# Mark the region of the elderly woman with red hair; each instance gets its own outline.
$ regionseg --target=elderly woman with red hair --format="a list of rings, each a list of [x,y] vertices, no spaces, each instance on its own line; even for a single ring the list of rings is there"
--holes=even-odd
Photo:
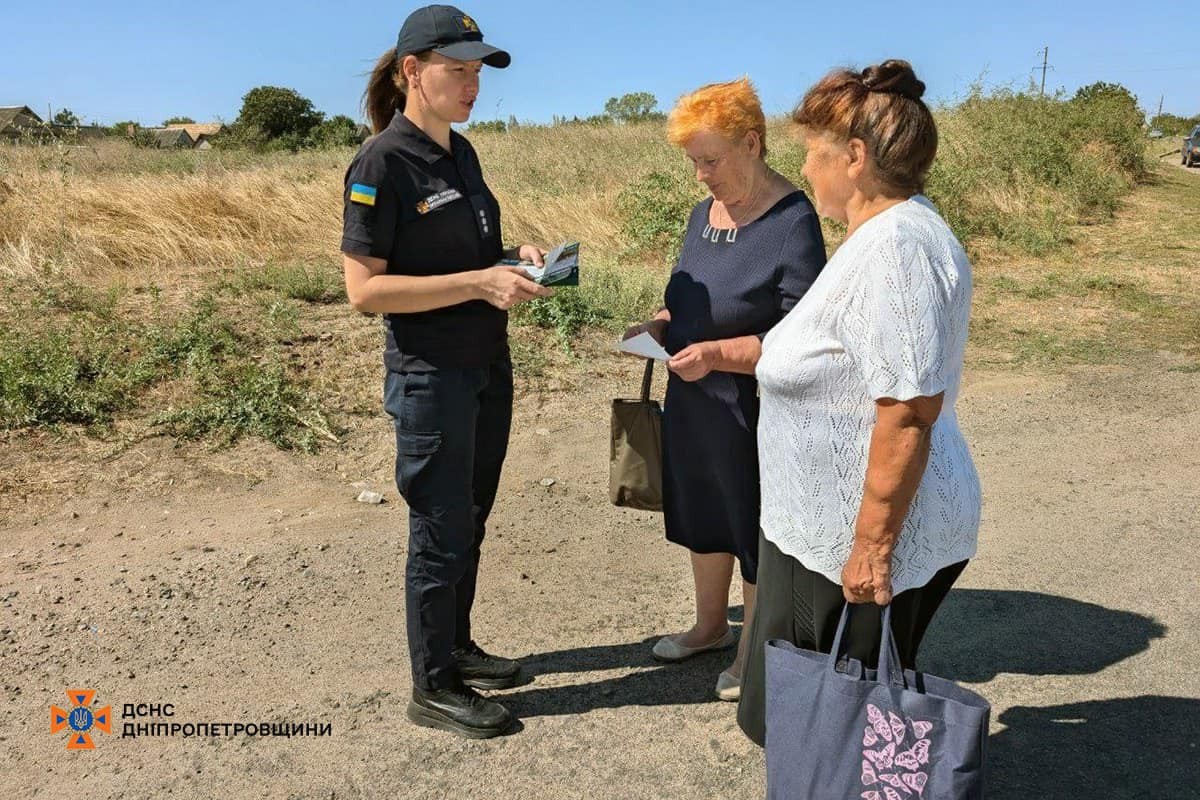
[[[696,179],[710,192],[691,212],[680,255],[665,292],[665,307],[651,320],[630,329],[627,336],[649,331],[672,355],[663,422],[664,458],[664,522],[667,539],[690,550],[696,597],[696,622],[689,630],[660,639],[652,650],[657,659],[678,662],[702,652],[732,647],[736,639],[728,623],[728,601],[735,560],[740,565],[746,626],[753,618],[758,554],[759,488],[756,436],[759,406],[754,374],[763,338],[792,308],[816,278],[826,259],[818,217],[805,194],[767,164],[766,120],[752,84],[744,79],[705,86],[681,98],[668,118],[668,141],[684,150],[694,167]],[[721,700],[738,700],[745,640],[732,665],[719,676],[716,691]]]

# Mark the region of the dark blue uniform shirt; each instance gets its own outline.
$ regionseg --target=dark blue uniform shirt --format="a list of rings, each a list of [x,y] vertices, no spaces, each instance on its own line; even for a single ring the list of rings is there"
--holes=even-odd
[[[502,258],[499,203],[485,184],[477,155],[468,140],[452,130],[449,153],[398,111],[388,127],[365,142],[352,162],[345,176],[343,252],[386,259],[388,274],[419,276],[443,275],[491,267]],[[386,314],[387,342],[384,362],[395,371],[419,372],[446,367],[481,367],[507,355],[507,313],[484,301],[473,301],[420,313]]]

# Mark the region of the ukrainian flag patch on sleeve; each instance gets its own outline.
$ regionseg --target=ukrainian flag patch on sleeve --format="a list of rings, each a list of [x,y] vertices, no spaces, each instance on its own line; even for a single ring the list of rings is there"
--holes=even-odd
[[[350,201],[370,206],[375,206],[377,190],[376,187],[357,183],[351,185],[350,194]]]

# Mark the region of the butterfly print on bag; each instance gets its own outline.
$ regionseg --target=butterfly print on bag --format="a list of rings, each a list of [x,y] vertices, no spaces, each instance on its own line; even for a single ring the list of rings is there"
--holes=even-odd
[[[886,784],[881,790],[871,789],[860,793],[861,800],[910,800],[914,794],[921,799],[929,780],[929,770],[921,768],[930,763],[932,722],[902,717],[891,711],[885,713],[874,704],[867,703],[867,725],[864,729],[863,739],[861,783],[865,786],[873,786],[881,783]],[[911,729],[913,745],[901,751],[900,747],[906,740]],[[882,742],[887,742],[881,748],[873,749]]]
[[[916,770],[929,761],[929,740],[923,738],[906,751],[895,756],[895,763],[909,770]]]
[[[918,794],[918,796],[923,796],[923,791],[926,785],[928,778],[925,772],[919,772],[915,773],[906,773],[901,776],[902,781],[910,788]]]
[[[868,749],[864,749],[863,756],[872,761],[876,769],[890,769],[894,763],[895,743],[890,743],[883,749],[876,751]]]
[[[890,742],[894,739],[890,726],[878,708],[872,704],[868,704],[868,719],[876,734],[886,742]]]

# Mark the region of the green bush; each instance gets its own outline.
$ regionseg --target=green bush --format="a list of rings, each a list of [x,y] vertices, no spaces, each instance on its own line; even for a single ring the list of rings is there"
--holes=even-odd
[[[349,117],[345,115],[337,115],[322,122],[312,129],[308,136],[308,144],[313,147],[324,149],[339,147],[354,147],[361,143],[358,125]]]
[[[326,304],[346,301],[343,276],[338,271],[329,267],[306,264],[270,264],[262,267],[246,267],[236,282],[240,288],[253,291],[273,291],[287,298],[313,303]]]
[[[284,448],[315,449],[319,434],[332,437],[318,404],[310,397],[307,382],[286,368],[286,354],[271,336],[296,321],[282,301],[264,309],[263,316],[251,320],[229,316],[216,296],[201,295],[183,315],[166,311],[152,298],[149,312],[132,317],[120,311],[116,292],[97,294],[79,290],[43,292],[40,299],[24,307],[8,308],[9,323],[0,332],[0,430],[62,424],[109,425],[118,414],[135,409],[151,387],[177,383],[183,403],[156,416],[154,422],[182,439],[217,435],[224,444],[245,436],[257,436]]]
[[[927,193],[962,239],[988,235],[1017,249],[1037,254],[1069,242],[1074,226],[1083,220],[1108,218],[1115,210],[1121,197],[1148,172],[1139,112],[1120,93],[1098,92],[1085,94],[1074,100],[1001,90],[986,95],[977,90],[958,106],[938,112],[940,150],[929,177]]]
[[[229,364],[219,364],[199,374],[199,395],[194,402],[181,409],[162,413],[155,417],[154,424],[162,426],[171,434],[181,438],[194,439],[216,436],[222,444],[231,444],[246,436],[258,436],[284,450],[299,449],[309,453],[317,451],[318,439],[314,430],[328,430],[324,418],[281,366],[241,362]],[[306,421],[305,415],[315,417],[316,424]]]
[[[43,328],[35,332],[6,328],[0,332],[0,428],[9,429],[66,423],[90,426],[107,422],[114,413],[127,406],[139,390],[149,383],[151,376],[143,363],[127,358],[128,341],[110,326],[81,325]]]
[[[1200,124],[1200,115],[1185,118],[1175,114],[1166,113],[1154,116],[1150,122],[1150,128],[1160,130],[1165,137],[1187,137],[1195,127]]]
[[[627,242],[627,257],[656,259],[672,265],[677,260],[690,214],[699,198],[699,190],[689,176],[655,171],[627,186],[618,196],[617,205]]]
[[[559,289],[554,297],[537,299],[517,307],[514,321],[519,325],[532,325],[553,330],[556,334],[562,347],[568,352],[572,352],[570,342],[582,328],[604,325],[610,318],[608,311],[589,302],[587,297],[576,288],[567,287]]]
[[[600,328],[614,332],[624,331],[628,325],[647,318],[661,306],[664,276],[648,271],[634,271],[601,264],[586,266],[579,287],[560,287],[554,297],[536,300],[516,307],[511,314],[514,325],[537,327],[554,331],[561,346],[568,354],[572,353],[571,341],[585,328]]]

